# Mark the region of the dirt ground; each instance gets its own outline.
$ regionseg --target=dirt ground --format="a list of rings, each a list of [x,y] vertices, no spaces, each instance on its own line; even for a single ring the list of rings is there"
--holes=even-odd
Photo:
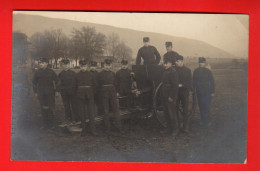
[[[247,130],[247,75],[244,70],[238,69],[213,69],[213,73],[216,81],[216,92],[215,96],[212,100],[212,127],[206,130],[200,126],[200,116],[198,110],[192,119],[189,133],[181,133],[178,137],[174,138],[170,136],[162,135],[158,132],[162,129],[154,118],[144,119],[128,119],[123,121],[125,135],[121,135],[115,132],[110,135],[103,134],[103,124],[98,124],[97,129],[99,136],[95,137],[90,135],[82,138],[78,132],[70,132],[57,126],[54,129],[46,131],[40,129],[41,125],[41,118],[39,105],[37,99],[32,94],[27,98],[13,97],[12,106],[12,125],[11,148],[11,160],[18,160],[69,161],[102,161],[125,162],[166,162],[189,163],[242,163],[246,160]],[[63,107],[61,103],[60,96],[57,96],[56,115],[55,114],[56,125],[63,121],[64,117]]]

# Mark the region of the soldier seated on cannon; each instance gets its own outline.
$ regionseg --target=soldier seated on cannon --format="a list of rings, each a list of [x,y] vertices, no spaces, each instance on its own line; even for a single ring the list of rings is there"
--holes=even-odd
[[[143,59],[143,64],[146,65],[158,65],[160,62],[161,57],[158,51],[155,47],[150,45],[150,41],[149,37],[145,37],[144,36],[143,41],[144,46],[139,49],[138,52],[136,60],[136,65],[140,65],[141,63],[141,59]]]

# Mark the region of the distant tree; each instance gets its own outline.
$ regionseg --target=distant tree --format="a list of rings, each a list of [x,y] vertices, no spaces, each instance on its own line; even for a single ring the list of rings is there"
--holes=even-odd
[[[14,63],[16,63],[25,64],[27,59],[28,53],[28,47],[29,43],[27,35],[23,33],[17,32],[13,32],[13,46],[12,50],[13,54],[13,59]]]
[[[125,59],[130,60],[132,56],[132,49],[130,47],[126,46],[124,42],[122,40],[116,47],[115,55],[118,60],[120,60]]]
[[[131,59],[132,53],[132,49],[126,45],[124,41],[120,40],[120,39],[119,35],[113,32],[108,36],[107,41],[107,55],[109,56],[113,56],[116,60],[127,59]]]
[[[50,59],[54,59],[55,61],[55,66],[57,69],[57,62],[60,57],[64,57],[68,56],[69,52],[68,51],[68,43],[69,41],[67,36],[63,33],[61,29],[53,29],[49,30],[45,30],[44,33],[36,33],[30,37],[32,38],[30,39],[33,45],[33,50],[32,55],[36,58],[44,57]]]
[[[82,59],[90,60],[95,57],[103,55],[106,45],[106,39],[105,35],[101,33],[97,33],[94,27],[83,27],[80,29],[73,29],[73,31],[71,33],[71,46],[70,53],[74,58],[75,60]]]
[[[117,52],[116,53],[117,49],[118,45],[119,45],[120,41],[119,35],[113,32],[112,33],[108,35],[107,41],[107,45],[106,50],[107,48],[107,54],[108,56],[112,56],[115,57]]]

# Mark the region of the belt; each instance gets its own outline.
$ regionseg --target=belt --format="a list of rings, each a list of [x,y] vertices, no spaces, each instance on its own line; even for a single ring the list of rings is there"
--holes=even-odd
[[[79,88],[91,88],[91,86],[79,86]]]
[[[101,85],[104,87],[115,86],[112,84],[107,84],[105,85]]]

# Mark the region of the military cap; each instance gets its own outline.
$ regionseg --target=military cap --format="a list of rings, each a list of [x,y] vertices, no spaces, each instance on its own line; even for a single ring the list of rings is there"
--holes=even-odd
[[[87,61],[85,60],[80,60],[79,63],[81,66],[87,65]]]
[[[198,62],[201,63],[205,63],[206,62],[206,58],[202,57],[199,57]]]
[[[46,58],[40,58],[39,61],[39,63],[48,63],[50,61]]]
[[[96,67],[97,66],[97,62],[95,61],[90,61],[90,66]]]
[[[143,40],[143,42],[149,42],[150,38],[149,40],[149,37],[144,37]]]
[[[172,46],[172,42],[165,42],[165,46],[168,47],[168,46]]]
[[[70,60],[68,59],[62,59],[61,63],[62,62],[64,64],[69,64],[70,62]]]
[[[183,60],[184,59],[183,56],[179,55],[176,57],[176,61],[179,60]]]
[[[110,65],[112,62],[112,60],[110,59],[105,59],[104,62],[104,64],[106,64]]]
[[[128,61],[124,59],[121,61],[122,66],[123,65],[127,65],[128,63]]]

